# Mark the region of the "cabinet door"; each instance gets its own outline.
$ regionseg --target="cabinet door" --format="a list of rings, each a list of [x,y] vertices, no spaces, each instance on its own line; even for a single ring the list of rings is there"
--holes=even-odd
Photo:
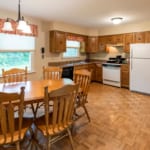
[[[94,53],[98,52],[98,37],[88,37],[88,46],[86,51],[90,53]]]
[[[145,41],[146,43],[150,43],[150,31],[146,31],[145,34]]]
[[[102,65],[100,64],[96,64],[96,81],[102,82]]]
[[[127,64],[125,64],[121,66],[121,86],[124,87],[129,88],[129,65]]]
[[[119,35],[114,35],[113,38],[113,42],[114,44],[118,44],[123,43],[123,34],[117,34]]]
[[[65,32],[59,31],[50,31],[50,52],[65,52],[66,50],[66,36]]]
[[[127,53],[131,52],[130,51],[130,44],[133,43],[133,33],[126,33],[128,34],[124,34],[124,51]]]
[[[106,45],[107,41],[106,43],[107,39],[106,41],[106,36],[100,36],[99,39],[99,49],[101,52],[106,50]]]
[[[135,32],[134,35],[134,43],[145,43],[145,32]]]
[[[108,36],[106,36],[106,44],[113,44],[114,42],[114,36],[112,35]]]
[[[88,66],[88,70],[92,72],[91,80],[94,81],[95,79],[95,73],[96,75],[95,70],[95,64],[93,63],[94,64],[89,64]]]

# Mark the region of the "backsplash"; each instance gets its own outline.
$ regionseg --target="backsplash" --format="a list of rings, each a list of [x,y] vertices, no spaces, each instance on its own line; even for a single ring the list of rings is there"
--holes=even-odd
[[[120,47],[115,48],[117,47],[109,47],[108,51],[110,52],[101,52],[94,54],[90,54],[89,58],[90,56],[90,59],[108,60],[110,57],[117,57],[115,56],[120,55],[124,58],[128,58],[128,54],[124,52],[122,48]]]

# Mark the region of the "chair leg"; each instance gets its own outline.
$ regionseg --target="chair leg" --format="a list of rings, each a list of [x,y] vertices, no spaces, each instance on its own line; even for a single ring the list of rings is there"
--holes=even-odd
[[[90,123],[91,120],[86,107],[85,108],[85,104],[83,107],[87,116],[87,117]]]
[[[20,146],[19,142],[16,142],[16,150],[20,150]]]
[[[74,150],[73,141],[71,133],[68,127],[67,130],[71,144],[72,150]]]
[[[48,140],[47,143],[48,141],[47,146],[48,150],[52,149],[51,148],[51,138],[52,137],[48,136]]]

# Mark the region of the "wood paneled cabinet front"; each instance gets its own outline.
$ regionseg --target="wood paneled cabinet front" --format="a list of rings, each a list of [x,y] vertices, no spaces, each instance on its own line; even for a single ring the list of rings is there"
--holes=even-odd
[[[96,36],[89,36],[87,39],[87,45],[86,52],[91,53],[95,53],[99,51],[98,42],[98,37]]]
[[[113,35],[113,44],[122,44],[123,42],[123,34],[115,34],[117,35]]]
[[[88,70],[92,72],[91,79],[91,81],[95,81],[95,77],[96,71],[95,66],[96,68],[95,63],[90,63],[92,64],[88,64]]]
[[[145,32],[135,32],[134,35],[134,43],[145,43]]]
[[[66,33],[61,31],[50,31],[50,52],[65,52],[66,50]]]
[[[121,87],[124,87],[129,88],[129,64],[122,64],[121,67]]]
[[[95,80],[99,82],[102,82],[102,64],[96,64],[96,79]]]
[[[106,36],[99,36],[99,48],[100,52],[102,52],[106,51],[106,47],[107,41]]]
[[[146,31],[145,34],[145,43],[150,43],[150,31]]]
[[[133,33],[128,33],[124,34],[124,52],[129,53],[130,51],[130,44],[133,43]]]
[[[88,64],[84,64],[80,65],[75,65],[74,67],[74,71],[82,69],[87,69],[88,71]]]

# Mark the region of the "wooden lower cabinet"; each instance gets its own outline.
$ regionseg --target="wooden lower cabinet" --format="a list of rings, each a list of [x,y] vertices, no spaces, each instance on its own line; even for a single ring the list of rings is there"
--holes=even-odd
[[[78,65],[74,66],[74,72],[75,70],[84,69],[88,69],[88,64],[84,64],[82,65]]]
[[[92,64],[88,64],[88,70],[92,72],[91,81],[95,81],[95,73],[96,75],[95,71],[95,69],[96,71],[95,66],[96,68],[95,63],[90,63]]]
[[[129,88],[129,64],[124,64],[122,65],[121,66],[121,87]]]
[[[102,64],[96,64],[96,76],[95,81],[102,82]]]

